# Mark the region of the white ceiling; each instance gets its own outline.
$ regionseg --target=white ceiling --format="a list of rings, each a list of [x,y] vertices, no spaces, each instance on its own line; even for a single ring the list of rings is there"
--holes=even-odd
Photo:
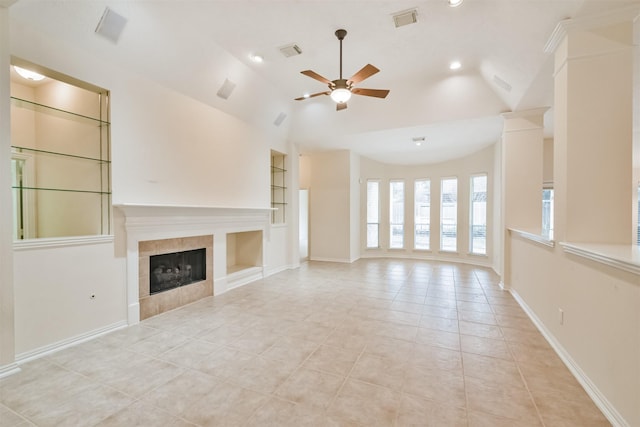
[[[552,58],[542,50],[558,21],[639,2],[610,0],[467,0],[458,8],[449,8],[444,0],[415,1],[245,0],[190,0],[144,1],[138,0],[90,1],[20,0],[9,9],[14,23],[44,31],[97,54],[108,61],[122,64],[187,95],[253,123],[273,127],[273,121],[282,112],[288,115],[282,126],[303,151],[344,148],[383,162],[402,164],[423,164],[443,161],[475,152],[497,141],[502,131],[501,112],[553,106]],[[343,72],[345,79],[370,62],[382,71],[356,86],[392,91],[385,100],[354,95],[347,110],[337,112],[331,98],[324,96],[294,102],[293,98],[327,89],[323,84],[299,73],[309,68],[331,80],[339,77],[339,44],[333,32],[341,27],[349,31],[343,43]],[[94,30],[106,6],[129,20],[117,45],[95,35]],[[419,22],[395,29],[393,13],[416,8]],[[226,78],[238,85],[227,101],[215,95]],[[304,53],[286,59],[277,48],[295,42]],[[448,69],[449,61],[460,60],[464,66],[454,73]],[[266,58],[262,64],[253,63],[248,57],[255,53]],[[418,148],[411,139],[425,136],[425,142]],[[495,81],[505,81],[512,89],[508,91]],[[551,134],[551,112],[546,133]]]

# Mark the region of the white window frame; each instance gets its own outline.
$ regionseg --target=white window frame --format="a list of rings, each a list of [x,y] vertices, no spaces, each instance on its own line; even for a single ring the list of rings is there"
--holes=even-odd
[[[397,179],[393,180],[390,180],[389,185],[389,249],[405,249],[405,240],[404,236],[405,230],[404,223],[404,219],[406,212],[405,208],[406,202],[406,188],[405,181],[401,179]],[[394,204],[393,191],[393,184],[402,183],[402,209],[401,222],[394,222],[393,219]],[[401,229],[402,243],[400,246],[394,246],[394,231],[399,228]]]
[[[541,196],[542,198],[542,222],[541,227],[542,235],[551,240],[553,239],[554,227],[554,190],[553,183],[544,182]],[[548,211],[545,205],[545,192],[550,191],[550,201],[548,204]],[[546,213],[550,213],[547,215]]]
[[[457,203],[458,195],[459,181],[457,175],[452,177],[445,177],[441,178],[440,183],[440,243],[439,247],[441,252],[456,253],[458,248],[458,235],[459,237],[458,228],[458,201]],[[454,222],[455,232],[455,248],[444,247],[444,230],[445,226],[444,221],[444,194],[445,194],[443,190],[445,181],[450,181],[455,179],[456,187],[456,193],[455,208],[453,211],[455,214]]]
[[[469,253],[475,255],[487,255],[487,222],[488,216],[487,212],[488,206],[488,173],[478,173],[470,176],[469,204]],[[476,192],[474,190],[474,179],[483,177],[485,180],[485,197],[484,204],[485,202],[484,216],[483,220],[484,224],[476,224],[476,213],[474,207],[474,196]],[[474,227],[481,227],[484,226],[484,246],[481,251],[480,248],[475,248],[475,242],[474,235],[475,237]]]
[[[366,240],[365,244],[367,249],[376,249],[380,248],[380,180],[376,179],[370,179],[366,181],[366,227],[365,238]],[[370,222],[370,218],[371,219],[369,210],[370,206],[369,193],[369,184],[373,184],[374,182],[377,186],[377,198],[375,210],[376,210],[376,222]],[[375,245],[370,245],[369,238],[369,227],[375,225],[376,227],[376,240]]]
[[[414,250],[430,250],[431,248],[430,240],[431,234],[430,235],[431,227],[431,180],[426,178],[423,178],[414,180]],[[418,183],[423,182],[428,183],[428,206],[424,206],[428,213],[428,222],[423,222],[420,217],[419,213],[421,210],[420,201],[418,198]],[[428,237],[426,241],[426,247],[422,246],[418,247],[419,236],[419,228],[422,233],[426,230]]]

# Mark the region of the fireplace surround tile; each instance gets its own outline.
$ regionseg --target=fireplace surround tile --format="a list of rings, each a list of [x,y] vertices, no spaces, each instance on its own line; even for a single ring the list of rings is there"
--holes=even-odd
[[[139,241],[138,246],[139,257],[138,261],[139,271],[139,291],[140,319],[142,320],[193,302],[205,297],[213,295],[213,235],[143,241]],[[206,252],[206,280],[186,285],[151,295],[150,290],[150,279],[149,274],[150,256],[205,248]]]

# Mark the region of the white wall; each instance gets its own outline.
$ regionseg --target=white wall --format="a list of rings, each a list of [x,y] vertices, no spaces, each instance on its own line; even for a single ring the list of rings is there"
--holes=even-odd
[[[11,53],[17,57],[110,90],[111,102],[112,182],[114,204],[153,204],[259,208],[270,208],[270,152],[271,148],[287,153],[290,148],[281,131],[270,122],[266,128],[258,128],[210,106],[177,93],[141,76],[130,73],[124,64],[107,63],[89,51],[81,50],[31,28],[12,23]],[[45,350],[125,321],[127,317],[127,298],[123,287],[125,283],[122,226],[115,228],[115,244],[93,244],[42,249],[29,248],[15,252],[15,288],[21,290],[15,298],[17,353],[23,355]],[[291,266],[292,228],[296,223],[272,230],[265,257],[270,272]],[[88,300],[89,292],[97,294],[97,299]],[[297,214],[297,206],[293,202],[290,209]],[[297,169],[293,181],[297,189]]]
[[[466,157],[443,163],[418,166],[403,166],[384,164],[362,157],[360,174],[361,180],[361,253],[363,257],[381,257],[436,258],[492,266],[493,251],[494,197],[494,145]],[[487,256],[469,255],[469,196],[471,175],[485,172],[488,176],[487,231]],[[458,177],[458,253],[444,253],[439,251],[440,193],[440,180],[449,177]],[[413,238],[414,220],[413,205],[414,183],[415,179],[431,179],[431,251],[413,250]],[[389,249],[389,182],[392,178],[405,180],[405,249]],[[366,182],[369,178],[380,180],[380,202],[381,206],[380,227],[380,249],[366,249]]]
[[[360,165],[361,157],[352,152],[350,154],[350,170],[349,189],[350,199],[349,203],[350,207],[350,219],[349,223],[350,233],[350,261],[354,261],[360,258],[360,252],[361,228],[360,224],[361,220],[360,200],[361,196],[361,188],[366,191],[366,187],[361,187],[360,182]]]
[[[16,353],[20,359],[45,351],[50,347],[71,342],[112,327],[123,326],[126,321],[126,267],[124,258],[115,258],[113,240],[107,237],[102,242],[48,247],[35,247],[23,246],[14,252],[15,310],[15,335]]]

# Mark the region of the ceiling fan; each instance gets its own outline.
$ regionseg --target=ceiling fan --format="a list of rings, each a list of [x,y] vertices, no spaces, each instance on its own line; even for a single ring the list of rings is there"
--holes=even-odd
[[[330,95],[337,105],[337,112],[347,108],[347,102],[353,94],[381,98],[385,98],[388,94],[390,90],[356,88],[352,86],[381,71],[370,63],[366,65],[349,79],[343,79],[342,74],[342,42],[348,32],[342,28],[334,32],[340,43],[340,75],[339,79],[331,81],[311,70],[300,71],[305,75],[328,85],[330,91],[319,92],[294,99],[297,101],[322,95]]]

